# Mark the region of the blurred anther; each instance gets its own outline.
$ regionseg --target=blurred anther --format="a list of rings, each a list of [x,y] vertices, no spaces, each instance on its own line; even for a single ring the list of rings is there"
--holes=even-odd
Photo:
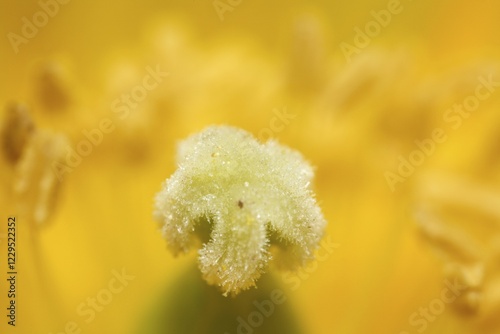
[[[477,182],[461,178],[446,177],[442,175],[428,175],[420,186],[418,197],[419,205],[425,209],[418,212],[417,219],[420,230],[425,239],[440,256],[444,262],[444,272],[446,279],[461,286],[461,295],[453,305],[456,310],[465,314],[473,315],[485,326],[489,326],[487,322],[496,317],[496,313],[500,308],[500,266],[498,261],[500,248],[498,235],[500,224],[500,194],[494,190]]]
[[[455,263],[449,263],[445,265],[444,272],[446,278],[451,282],[458,284],[462,287],[462,291],[455,305],[456,309],[467,314],[473,314],[478,312],[481,303],[482,295],[482,290],[484,283],[484,265],[481,263],[477,263],[470,265],[466,265]]]
[[[10,165],[15,165],[21,157],[29,139],[32,135],[34,131],[34,124],[25,106],[18,103],[14,103],[7,107],[3,124],[0,133],[1,133],[2,149],[3,154]]]
[[[6,115],[1,129],[2,151],[7,161],[13,169],[14,175],[12,182],[12,189],[20,214],[37,225],[45,223],[49,218],[55,205],[60,183],[52,169],[53,162],[62,161],[66,150],[66,139],[61,135],[52,134],[36,128],[28,109],[20,103],[9,105],[6,111]]]
[[[41,67],[36,81],[35,92],[37,99],[43,109],[50,112],[58,112],[66,110],[70,104],[71,101],[64,75],[63,69],[59,64],[53,63],[48,63]]]

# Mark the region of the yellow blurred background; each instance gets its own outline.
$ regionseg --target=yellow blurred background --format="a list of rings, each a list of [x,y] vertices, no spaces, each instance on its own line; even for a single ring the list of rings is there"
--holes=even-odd
[[[500,333],[500,142],[500,67],[500,4],[496,1],[311,1],[273,2],[241,0],[201,1],[133,1],[123,2],[30,0],[1,3],[0,84],[2,142],[0,215],[0,309],[7,308],[7,220],[14,215],[17,219],[17,325],[9,327],[3,310],[0,333],[135,333],[157,297],[196,262],[196,254],[173,258],[152,218],[153,198],[164,180],[174,172],[176,142],[210,124],[231,124],[245,129],[260,137],[271,135],[300,152],[316,167],[315,192],[328,222],[325,238],[337,245],[328,257],[299,273],[299,286],[282,281],[291,307],[308,334],[413,333]],[[69,146],[75,151],[98,128],[102,136],[76,166],[57,171],[52,162],[67,159]],[[156,86],[124,108],[123,94],[138,93],[156,70]],[[113,298],[92,316],[80,314],[98,294]],[[119,292],[109,294],[111,281],[125,271],[127,278]],[[450,284],[461,288],[450,302]],[[284,275],[271,267],[279,281]]]

